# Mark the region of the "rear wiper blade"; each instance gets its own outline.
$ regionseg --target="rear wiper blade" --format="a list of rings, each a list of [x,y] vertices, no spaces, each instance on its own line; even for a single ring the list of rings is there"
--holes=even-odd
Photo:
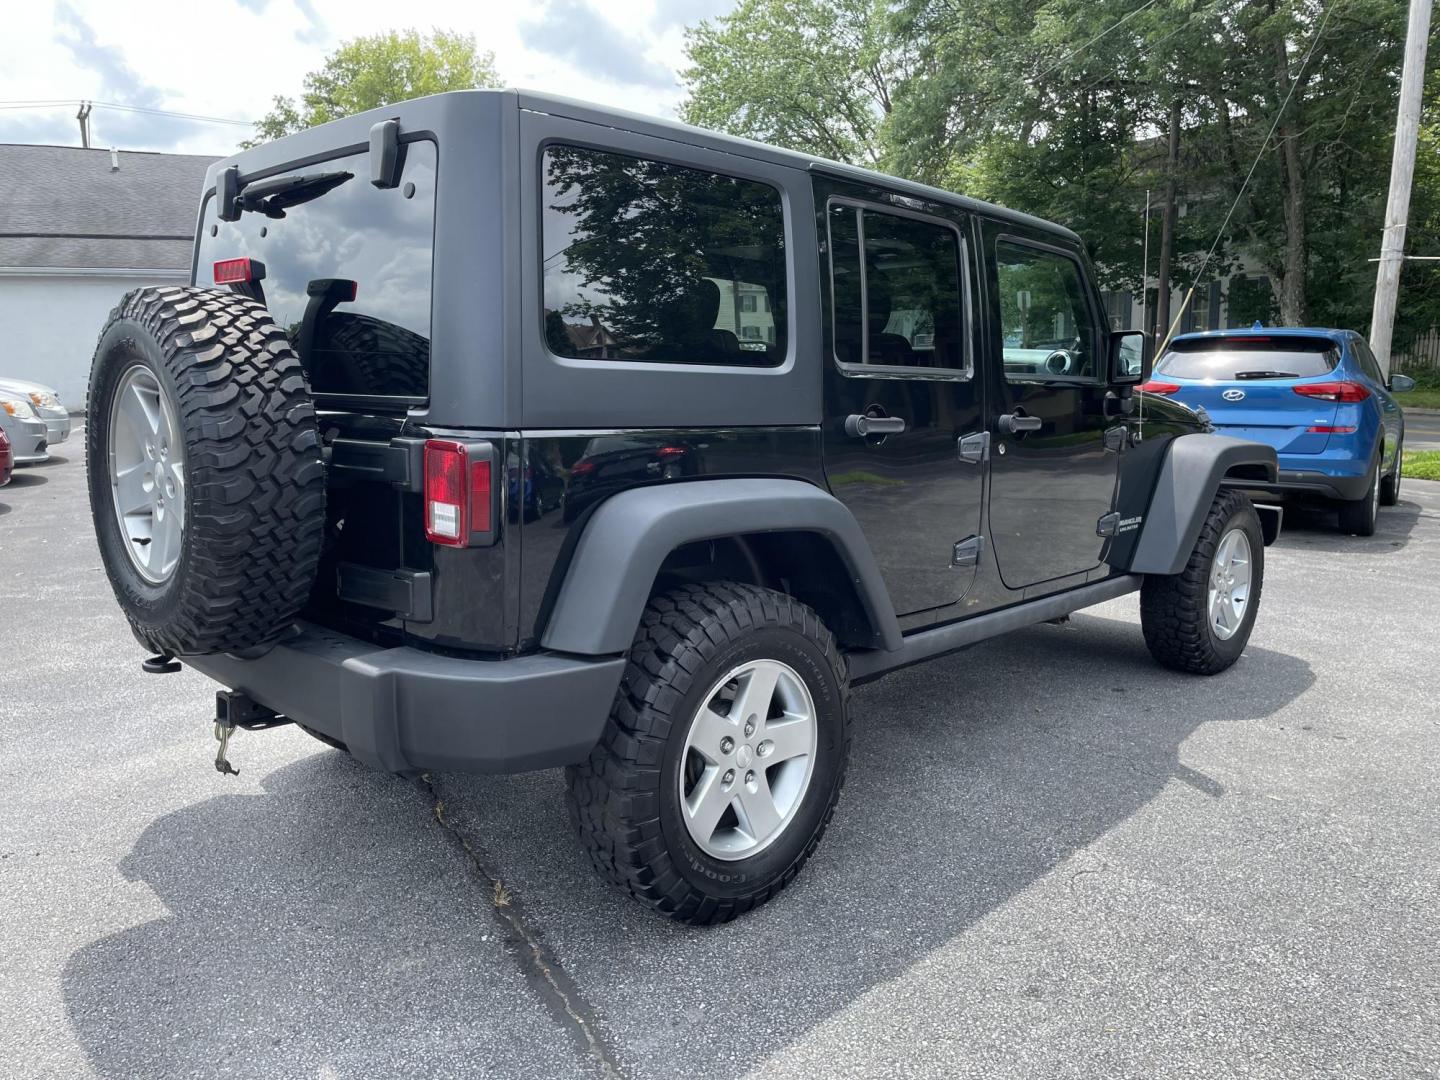
[[[244,185],[236,200],[237,207],[244,212],[258,212],[269,218],[285,218],[285,209],[316,199],[353,178],[354,173],[343,171],[286,176],[257,181]]]
[[[1238,380],[1282,378],[1299,378],[1298,373],[1285,371],[1270,370],[1237,371],[1233,377]]]

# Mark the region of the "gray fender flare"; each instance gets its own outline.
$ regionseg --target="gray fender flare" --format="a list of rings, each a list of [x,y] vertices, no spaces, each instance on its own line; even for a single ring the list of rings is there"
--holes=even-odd
[[[879,646],[889,650],[901,648],[902,636],[890,599],[872,552],[850,510],[822,488],[796,479],[713,479],[647,486],[620,492],[599,505],[583,528],[540,641],[545,649],[581,655],[615,654],[629,650],[659,568],[673,549],[690,542],[748,533],[795,531],[817,532],[830,540],[848,571]]]
[[[1231,469],[1245,465],[1262,472],[1264,481],[1274,483],[1279,474],[1275,449],[1265,444],[1220,435],[1195,433],[1173,438],[1158,474],[1142,530],[1128,568],[1131,572],[1164,575],[1179,574],[1184,568],[1221,483]]]

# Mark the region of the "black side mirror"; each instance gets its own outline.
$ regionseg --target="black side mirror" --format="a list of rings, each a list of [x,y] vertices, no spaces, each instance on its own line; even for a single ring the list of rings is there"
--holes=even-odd
[[[1150,337],[1141,330],[1112,332],[1110,340],[1109,381],[1111,385],[1132,386],[1142,384],[1150,378],[1153,359],[1152,343]]]

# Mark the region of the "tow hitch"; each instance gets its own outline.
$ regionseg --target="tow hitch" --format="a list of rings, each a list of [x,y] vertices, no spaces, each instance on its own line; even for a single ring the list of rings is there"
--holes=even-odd
[[[219,743],[215,761],[215,769],[223,775],[239,775],[239,771],[232,766],[227,757],[228,743],[236,728],[251,731],[257,731],[285,725],[292,722],[288,717],[278,714],[238,691],[217,691],[216,696],[216,714],[214,726],[214,737]]]

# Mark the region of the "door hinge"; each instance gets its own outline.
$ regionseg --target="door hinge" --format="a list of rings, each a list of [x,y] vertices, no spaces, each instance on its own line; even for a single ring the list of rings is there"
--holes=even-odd
[[[991,437],[989,430],[966,435],[959,438],[957,443],[959,460],[966,463],[975,464],[981,464],[988,461]]]
[[[1096,530],[1097,535],[1101,537],[1112,537],[1117,534],[1121,516],[1118,511],[1113,511],[1101,516],[1098,520]]]
[[[983,536],[972,536],[955,543],[952,552],[952,567],[976,567],[984,550],[985,542]]]
[[[1107,429],[1104,433],[1104,446],[1106,451],[1118,453],[1122,450],[1127,440],[1128,428],[1122,424]]]

